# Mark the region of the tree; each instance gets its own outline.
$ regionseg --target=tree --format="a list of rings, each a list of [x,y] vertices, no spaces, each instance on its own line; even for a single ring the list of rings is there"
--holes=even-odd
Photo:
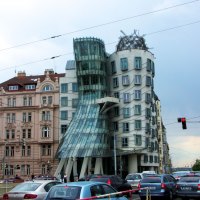
[[[200,159],[196,159],[196,160],[193,166],[192,165],[192,170],[195,171],[200,171]]]

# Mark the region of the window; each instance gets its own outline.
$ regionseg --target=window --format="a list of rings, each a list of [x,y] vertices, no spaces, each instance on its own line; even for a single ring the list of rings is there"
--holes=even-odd
[[[141,105],[135,105],[134,110],[134,115],[141,115]]]
[[[149,156],[150,162],[151,163],[153,163],[153,156],[151,155]]]
[[[11,122],[14,123],[15,123],[16,119],[16,117],[15,113],[12,113],[11,118]]]
[[[121,58],[120,61],[121,70],[123,71],[128,70],[128,62],[127,58]]]
[[[68,91],[68,84],[66,83],[62,83],[61,86],[61,93],[67,93]]]
[[[147,76],[146,77],[146,86],[151,86],[151,77]]]
[[[141,90],[135,90],[134,97],[135,100],[141,100]]]
[[[127,123],[123,123],[123,132],[129,132],[129,123],[125,122]]]
[[[126,76],[122,76],[122,85],[125,86],[129,85],[130,83],[129,76],[127,74]]]
[[[117,132],[118,130],[118,122],[113,122],[113,128],[114,132]]]
[[[113,74],[117,72],[116,68],[115,61],[113,61],[111,62],[111,66],[112,74]]]
[[[61,125],[61,134],[65,134],[67,130],[67,125],[65,124],[63,125]]]
[[[78,92],[78,87],[77,83],[72,83],[72,92]]]
[[[148,161],[148,155],[144,155],[144,163],[147,163]]]
[[[48,104],[52,104],[52,96],[48,96]]]
[[[145,138],[145,147],[147,148],[148,147],[150,142],[149,143],[149,138]]]
[[[61,111],[61,120],[67,120],[68,118],[68,111]]]
[[[151,60],[149,59],[147,59],[147,65],[146,69],[149,73],[151,70]]]
[[[124,103],[129,103],[131,101],[130,94],[131,93],[124,93],[123,95],[124,99]]]
[[[50,85],[45,85],[42,90],[43,91],[52,91],[53,89],[54,88]]]
[[[115,98],[119,98],[119,92],[115,92],[114,95]]]
[[[24,123],[27,122],[31,122],[32,118],[32,113],[30,112],[26,113],[25,111],[23,114],[22,112],[22,120]]]
[[[9,139],[10,135],[10,131],[8,130],[6,130],[6,139]]]
[[[34,90],[36,88],[35,85],[31,84],[33,85],[25,85],[25,90]]]
[[[8,107],[16,107],[16,98],[9,98],[8,97],[7,102]]]
[[[64,107],[68,106],[68,97],[61,97],[61,106]]]
[[[145,93],[145,101],[147,104],[151,103],[151,94],[149,93]]]
[[[135,120],[135,130],[141,130],[141,120]]]
[[[21,156],[24,157],[26,155],[26,151],[25,146],[22,146],[21,149]]]
[[[114,88],[119,87],[119,84],[118,77],[114,77],[116,78],[113,78],[113,86]]]
[[[15,129],[12,129],[11,132],[11,139],[15,139]]]
[[[12,90],[18,90],[18,85],[12,85],[14,86],[9,86],[9,90],[11,91]]]
[[[150,134],[150,124],[148,123],[146,123],[145,132],[148,134]]]
[[[152,76],[156,75],[155,74],[155,70],[154,63],[153,60],[151,64]]]
[[[128,147],[128,138],[124,137],[122,139],[122,147]]]
[[[28,100],[28,106],[32,106],[32,97],[29,97]]]
[[[31,156],[31,146],[27,146],[27,156]]]
[[[146,108],[145,111],[145,116],[148,120],[151,116],[151,112],[150,108]]]
[[[72,108],[77,108],[78,104],[78,99],[72,99]]]
[[[15,153],[14,149],[14,146],[11,146],[10,156],[13,157],[14,157],[14,151]]]
[[[42,146],[42,156],[50,156],[51,154],[51,145],[49,144],[45,144],[43,145]]]
[[[42,104],[47,104],[47,100],[46,96],[43,96],[42,99]]]
[[[42,128],[42,138],[46,138],[50,137],[50,131],[49,127],[45,126],[43,127]]]
[[[114,107],[114,115],[115,117],[119,116],[119,107]]]
[[[50,117],[50,111],[42,111],[42,121],[50,121],[51,120]]]
[[[23,97],[23,106],[27,106],[27,97]]]
[[[137,146],[141,146],[142,144],[142,139],[141,135],[135,135],[135,145]]]
[[[28,129],[28,137],[30,140],[31,136],[31,129]]]
[[[142,69],[142,61],[141,57],[135,57],[134,63],[134,67],[137,71],[138,70]]]
[[[126,108],[128,107],[124,108],[123,109],[123,117],[125,118],[129,118],[130,116],[130,108]]]
[[[141,85],[142,83],[142,79],[141,75],[135,75],[134,84],[137,85]]]

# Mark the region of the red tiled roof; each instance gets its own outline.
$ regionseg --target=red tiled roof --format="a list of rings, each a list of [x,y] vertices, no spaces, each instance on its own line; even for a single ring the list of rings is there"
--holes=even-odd
[[[8,87],[12,85],[14,86],[15,85],[21,86],[18,91],[24,90],[25,85],[34,84],[36,85],[37,83],[38,78],[40,78],[40,82],[43,82],[45,80],[46,76],[47,75],[35,75],[31,76],[20,76],[14,77],[0,84],[0,88],[3,87],[5,91],[8,91]],[[65,73],[59,73],[61,74],[54,73],[56,74],[49,74],[50,79],[53,81],[55,81],[56,78],[58,78],[58,81],[60,77],[64,77],[65,75]]]

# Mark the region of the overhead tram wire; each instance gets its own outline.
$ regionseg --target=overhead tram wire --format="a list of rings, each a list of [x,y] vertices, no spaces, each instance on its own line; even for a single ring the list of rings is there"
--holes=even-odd
[[[200,23],[200,20],[199,20],[189,23],[173,27],[168,28],[166,29],[160,30],[153,32],[149,32],[151,33],[143,34],[146,36],[155,34],[168,31],[180,28],[187,26],[192,25],[199,23]],[[49,57],[51,58],[47,58],[31,62],[18,65],[17,66],[23,66],[36,63],[43,62],[49,60],[54,59],[68,55],[74,54],[72,53],[74,52],[70,52],[65,54]],[[5,67],[2,69],[0,69],[0,71],[3,71],[9,69],[16,68],[16,65],[15,66],[9,67]],[[114,42],[112,42],[105,44],[107,46],[112,44],[116,44],[118,42],[116,41]]]
[[[186,5],[200,1],[200,0],[194,0],[192,1],[183,3],[179,4],[178,4],[164,8],[159,9],[154,11],[150,11],[145,13],[140,14],[129,17],[124,18],[117,20],[112,21],[100,24],[88,27],[65,33],[53,36],[41,39],[29,42],[23,43],[22,43],[18,45],[13,46],[2,49],[0,49],[0,52],[16,48],[23,46],[30,45],[35,43],[42,42],[48,40],[54,39],[68,35],[92,29],[108,25],[124,21],[140,17],[147,15],[148,15],[160,12],[167,10],[169,10],[177,7]]]

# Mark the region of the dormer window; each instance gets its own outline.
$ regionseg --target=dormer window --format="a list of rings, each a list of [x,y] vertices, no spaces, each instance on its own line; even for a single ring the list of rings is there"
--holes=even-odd
[[[35,85],[26,85],[25,88],[27,90],[31,90],[35,89]]]
[[[46,85],[43,87],[43,91],[52,91],[53,89],[54,88],[50,85]]]
[[[18,90],[18,85],[11,85],[13,86],[9,86],[9,90],[11,91],[14,90]]]

